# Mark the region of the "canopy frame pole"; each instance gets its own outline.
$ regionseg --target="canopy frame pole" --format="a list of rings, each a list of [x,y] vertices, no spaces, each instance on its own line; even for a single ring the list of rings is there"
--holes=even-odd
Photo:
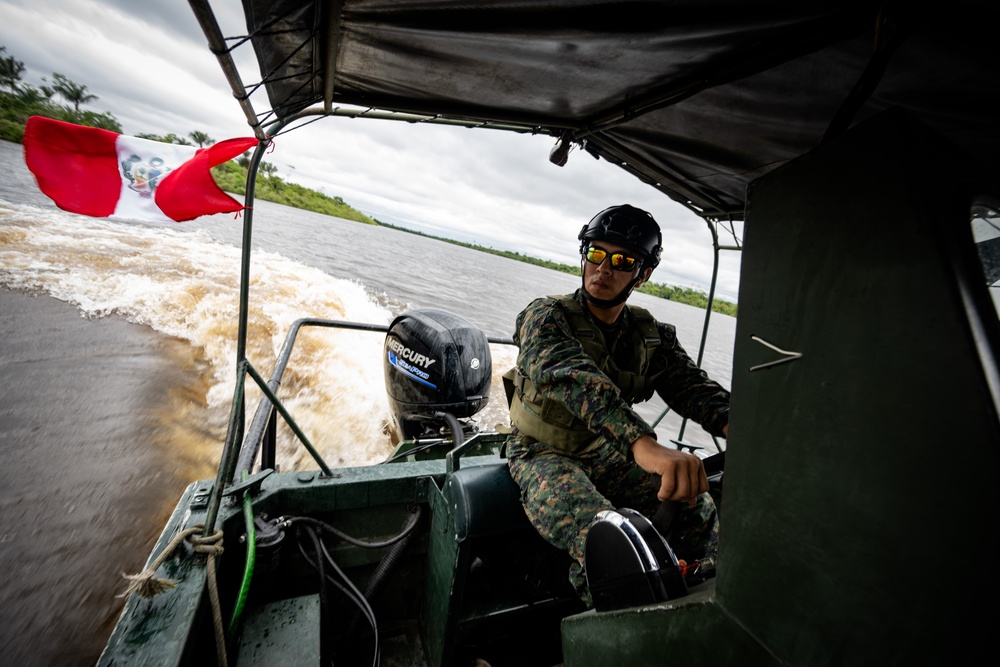
[[[264,141],[267,137],[257,116],[232,56],[231,51],[222,33],[208,0],[189,0],[190,5],[198,21],[207,40],[210,49],[217,59],[236,99],[244,113],[248,123],[259,141]]]
[[[344,0],[336,0],[328,4],[324,2],[321,6],[320,12],[328,13],[329,17],[322,22],[329,27],[325,37],[326,41],[324,47],[325,76],[323,83],[324,88],[323,95],[323,108],[326,113],[330,113],[333,107],[332,102],[335,87],[336,71],[336,56],[339,44],[340,28],[340,21],[331,20],[335,16],[339,17],[343,10]]]
[[[238,446],[243,437],[245,408],[245,385],[247,370],[246,346],[248,326],[248,313],[253,220],[256,178],[264,153],[271,142],[265,138],[258,142],[247,170],[243,216],[243,232],[241,256],[239,307],[236,362],[236,384],[226,438],[215,483],[206,513],[204,536],[213,535],[225,487],[232,483],[233,463],[236,459]]]
[[[717,219],[707,218],[705,220],[712,237],[713,257],[713,270],[701,337],[696,362],[697,366],[701,369],[706,346],[718,278],[720,250],[742,250],[741,245],[729,246],[720,245],[718,233],[715,226]],[[679,449],[683,447],[683,438],[688,420],[685,416],[682,421],[676,443]],[[668,404],[651,425],[654,429],[671,409]],[[722,449],[715,436],[712,436],[716,449],[721,453]]]

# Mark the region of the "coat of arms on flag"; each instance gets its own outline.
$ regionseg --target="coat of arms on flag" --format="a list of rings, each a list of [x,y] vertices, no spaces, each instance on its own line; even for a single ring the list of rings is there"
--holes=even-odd
[[[33,115],[26,123],[23,143],[26,163],[42,191],[64,210],[97,217],[118,217],[154,221],[183,221],[210,214],[235,212],[244,209],[243,205],[218,187],[211,175],[211,168],[241,154],[258,143],[256,137],[229,139],[204,148],[164,143],[118,134],[107,130],[76,125]]]

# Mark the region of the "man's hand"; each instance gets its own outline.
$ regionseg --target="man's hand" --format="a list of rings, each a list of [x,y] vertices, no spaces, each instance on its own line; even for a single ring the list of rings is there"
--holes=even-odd
[[[663,446],[650,436],[646,435],[639,438],[632,444],[631,449],[635,461],[643,470],[661,476],[661,485],[657,496],[659,500],[693,501],[699,494],[710,491],[702,460],[696,456]]]

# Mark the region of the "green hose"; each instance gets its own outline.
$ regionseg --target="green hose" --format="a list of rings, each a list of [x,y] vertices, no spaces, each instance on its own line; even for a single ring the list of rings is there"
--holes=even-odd
[[[244,494],[243,509],[246,527],[246,538],[247,554],[243,580],[230,623],[229,632],[230,637],[234,637],[247,598],[253,573],[255,561],[256,542],[253,509],[250,494]],[[244,472],[244,480],[246,477],[246,472]]]

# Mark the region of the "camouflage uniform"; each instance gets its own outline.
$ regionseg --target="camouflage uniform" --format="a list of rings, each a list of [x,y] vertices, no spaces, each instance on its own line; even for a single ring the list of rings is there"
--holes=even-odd
[[[540,534],[551,543],[568,551],[575,561],[569,577],[585,602],[591,602],[583,570],[585,537],[591,521],[600,510],[627,507],[651,517],[658,507],[659,479],[641,469],[631,458],[630,446],[639,436],[656,434],[622,397],[622,392],[583,349],[563,305],[551,297],[537,299],[518,315],[514,339],[519,347],[517,367],[539,393],[562,404],[583,421],[596,438],[572,451],[553,447],[516,431],[508,438],[506,450],[512,477],[518,483],[527,515]],[[701,424],[708,432],[719,436],[728,422],[729,393],[694,365],[682,348],[671,325],[655,323],[661,339],[649,363],[647,375],[656,377],[653,388],[676,412]],[[705,493],[693,507],[687,507],[676,517],[671,545],[681,559],[696,560],[717,545],[718,517],[711,496]],[[637,351],[626,333],[635,321],[627,305],[615,326],[608,328],[587,314],[604,337],[604,345],[620,368],[636,368]],[[573,298],[584,304],[579,289]]]

